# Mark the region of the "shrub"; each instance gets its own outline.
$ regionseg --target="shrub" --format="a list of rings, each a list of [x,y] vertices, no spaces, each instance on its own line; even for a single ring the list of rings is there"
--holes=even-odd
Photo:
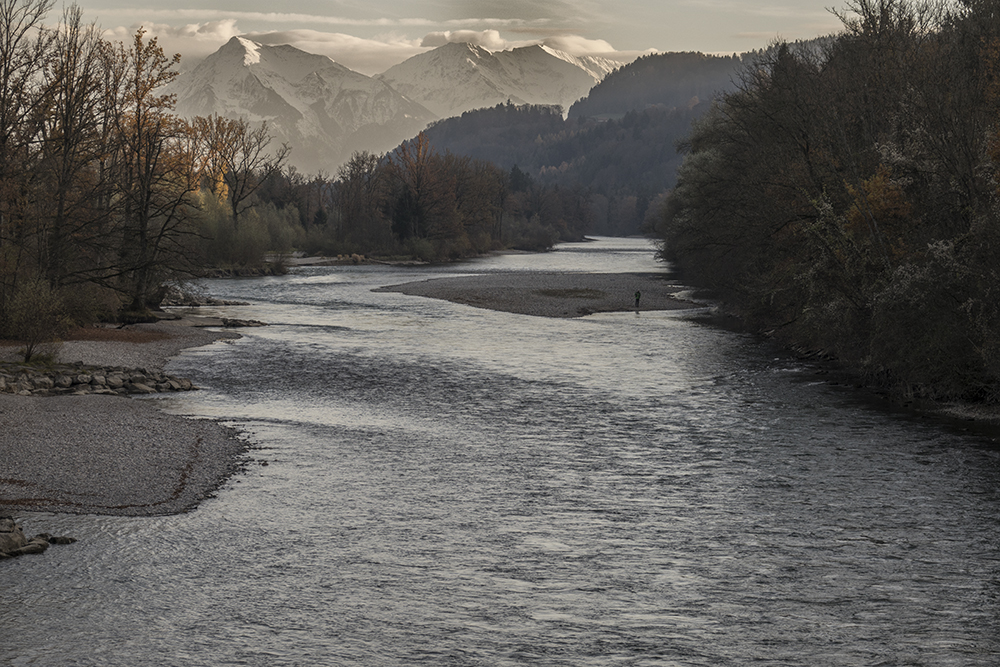
[[[24,344],[23,357],[25,362],[29,362],[43,345],[55,343],[73,325],[72,319],[67,316],[63,300],[45,279],[31,278],[19,282],[13,291],[4,308],[6,319],[5,335]]]

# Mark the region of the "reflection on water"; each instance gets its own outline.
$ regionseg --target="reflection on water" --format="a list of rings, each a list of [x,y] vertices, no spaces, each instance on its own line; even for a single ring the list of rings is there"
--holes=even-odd
[[[489,311],[371,289],[429,276],[425,271],[379,267],[307,268],[282,278],[210,281],[213,295],[253,302],[223,312],[273,323],[238,340],[184,353],[170,367],[207,389],[163,402],[173,412],[227,419],[252,436],[257,461],[193,514],[149,519],[32,515],[26,529],[88,536],[77,545],[1,564],[6,604],[0,625],[15,641],[9,664],[208,665],[611,665],[996,665],[1000,600],[998,453],[990,439],[860,405],[804,368],[749,337],[701,326],[682,313],[602,314],[576,320],[553,320]],[[642,241],[607,240],[544,256],[506,256],[430,272],[435,275],[502,270],[651,270],[651,253]]]

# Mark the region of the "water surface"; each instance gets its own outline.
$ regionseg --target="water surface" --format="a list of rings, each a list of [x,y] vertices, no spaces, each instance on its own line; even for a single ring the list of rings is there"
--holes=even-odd
[[[995,665],[1000,659],[1000,460],[991,436],[873,406],[753,337],[707,327],[683,312],[598,314],[579,319],[547,319],[492,311],[371,289],[429,277],[496,271],[661,271],[644,241],[604,239],[542,255],[508,255],[430,271],[371,266],[306,268],[280,278],[207,281],[211,294],[253,303],[213,312],[270,322],[238,339],[183,353],[167,370],[193,378],[204,390],[162,400],[166,410],[231,422],[255,442],[254,463],[191,514],[148,519],[37,514],[24,516],[26,531],[86,536],[78,544],[0,564],[5,604],[0,614],[8,665]]]

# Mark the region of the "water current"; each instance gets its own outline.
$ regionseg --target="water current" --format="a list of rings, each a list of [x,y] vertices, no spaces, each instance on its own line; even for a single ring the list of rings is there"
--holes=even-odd
[[[682,311],[600,314],[578,319],[548,319],[493,311],[372,289],[437,276],[513,271],[661,272],[646,241],[603,239],[541,255],[506,255],[435,269],[372,266],[300,268],[283,277],[205,281],[210,295],[252,302],[207,312],[267,321],[238,340],[184,352],[167,369],[194,379],[203,390],[160,401],[171,412],[229,422],[251,438],[253,462],[195,511],[177,516],[138,518],[36,514],[22,516],[26,531],[87,536],[74,545],[0,564],[0,664],[17,665],[998,665],[1000,659],[1000,453],[992,436],[870,403],[752,336],[715,328]]]

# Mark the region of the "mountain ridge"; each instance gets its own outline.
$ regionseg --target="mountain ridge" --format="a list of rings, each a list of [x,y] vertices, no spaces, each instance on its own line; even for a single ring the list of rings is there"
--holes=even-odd
[[[577,57],[538,44],[495,52],[470,43],[450,43],[411,58],[388,69],[377,77],[404,95],[425,106],[441,118],[456,116],[466,111],[493,106],[500,103],[561,105],[565,110],[608,74],[621,66],[619,62],[592,56]]]
[[[192,70],[181,74],[165,91],[177,95],[176,112],[183,117],[218,115],[234,118],[244,118],[253,123],[266,122],[276,141],[293,146],[292,163],[306,171],[329,170],[346,160],[354,150],[382,151],[391,149],[400,139],[418,132],[436,117],[426,109],[401,95],[383,82],[353,71],[326,56],[311,54],[288,45],[270,46],[235,36]]]
[[[276,144],[287,143],[292,147],[290,163],[305,172],[333,171],[356,151],[387,152],[437,120],[501,103],[559,105],[565,110],[622,63],[598,57],[577,57],[539,44],[497,52],[469,43],[450,43],[414,57],[372,78],[354,71],[326,56],[308,53],[290,45],[267,45],[242,37],[235,37],[166,87],[166,92],[176,95],[176,112],[183,117],[218,115],[233,118],[244,118],[254,124],[266,122]]]

